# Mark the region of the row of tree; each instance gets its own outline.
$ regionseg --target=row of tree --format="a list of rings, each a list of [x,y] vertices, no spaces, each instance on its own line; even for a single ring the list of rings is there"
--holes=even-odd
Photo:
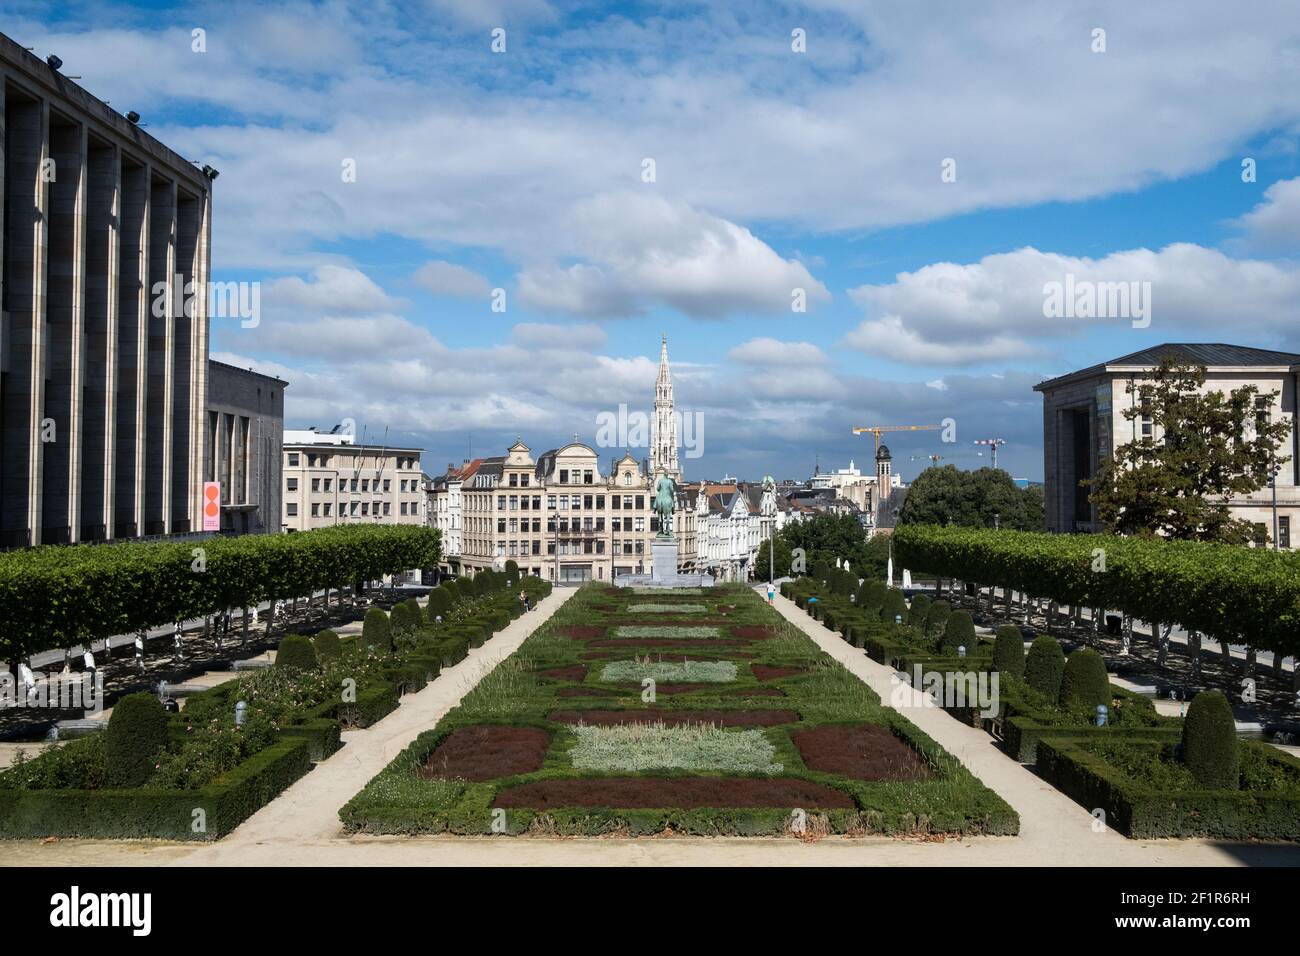
[[[106,545],[51,546],[0,554],[0,659],[12,660],[39,652],[256,605],[263,601],[296,599],[323,589],[342,589],[410,569],[436,567],[440,552],[439,532],[425,527],[348,525],[284,535],[217,537],[189,542],[125,542]]]

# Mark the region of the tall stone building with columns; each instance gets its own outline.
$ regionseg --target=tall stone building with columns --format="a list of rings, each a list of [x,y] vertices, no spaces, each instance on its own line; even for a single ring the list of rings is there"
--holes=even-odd
[[[184,298],[175,290],[208,289],[212,178],[61,73],[57,57],[44,61],[0,34],[0,81],[3,85],[1,156],[3,216],[0,245],[0,548],[199,531],[204,459],[209,319],[206,293]],[[160,283],[173,294],[153,295]]]

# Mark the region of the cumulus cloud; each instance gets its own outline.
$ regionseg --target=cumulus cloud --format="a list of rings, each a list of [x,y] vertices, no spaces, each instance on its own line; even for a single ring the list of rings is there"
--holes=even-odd
[[[748,365],[765,366],[799,367],[816,366],[827,364],[829,360],[825,353],[817,346],[808,342],[787,342],[768,337],[760,337],[748,341],[729,350],[728,357],[737,362]]]
[[[486,298],[490,291],[490,284],[487,279],[467,267],[441,260],[435,260],[427,263],[419,268],[411,278],[418,286],[435,295],[465,298]]]
[[[1263,200],[1248,213],[1235,220],[1233,224],[1244,231],[1243,244],[1248,248],[1264,251],[1289,251],[1300,250],[1300,177],[1277,181],[1266,189]]]
[[[1188,243],[1176,243],[1157,251],[1142,249],[1119,251],[1098,259],[1043,252],[1030,247],[988,256],[973,264],[938,263],[898,275],[893,282],[852,288],[849,295],[869,316],[843,339],[847,347],[908,363],[962,365],[1030,358],[1044,353],[1044,346],[1030,341],[1064,338],[1103,324],[1125,329],[1145,317],[1048,318],[1043,314],[1048,285],[1120,284],[1142,291],[1149,282],[1149,327],[1160,335],[1174,330],[1222,333],[1231,325],[1280,336],[1293,326],[1292,309],[1300,294],[1300,268],[1288,263],[1233,258],[1219,251]]]
[[[601,195],[577,204],[568,218],[566,233],[574,235],[577,249],[588,261],[567,267],[550,265],[523,270],[519,278],[520,296],[527,307],[594,317],[621,317],[640,314],[654,306],[667,305],[695,318],[718,318],[740,311],[767,313],[789,312],[793,291],[801,288],[808,303],[828,301],[831,293],[800,262],[784,259],[747,229],[729,221],[657,195],[620,193]]]
[[[571,324],[567,325],[543,323],[518,323],[511,329],[511,338],[518,345],[529,348],[600,349],[606,344],[607,336],[603,328],[594,324]]]
[[[395,310],[401,307],[401,301],[393,298],[367,275],[356,267],[327,264],[315,267],[310,280],[297,276],[287,276],[273,280],[265,285],[263,300],[267,307],[272,309],[317,311],[332,315],[355,315]]]

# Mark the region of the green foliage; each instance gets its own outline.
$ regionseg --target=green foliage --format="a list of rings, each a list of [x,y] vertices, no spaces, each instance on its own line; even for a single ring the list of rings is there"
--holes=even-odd
[[[1095,650],[1085,647],[1074,651],[1067,659],[1062,677],[1059,701],[1061,707],[1066,709],[1085,710],[1092,715],[1098,705],[1109,705],[1111,700],[1109,681],[1104,658]]]
[[[826,572],[833,570],[836,559],[847,560],[850,566],[849,572],[857,578],[884,578],[889,545],[887,536],[877,536],[869,542],[861,525],[852,514],[817,514],[807,520],[790,523],[776,535],[777,577],[790,574],[790,555],[796,547],[804,550],[808,573],[819,581],[826,581]],[[757,577],[766,578],[768,544],[764,542],[757,559]]]
[[[925,594],[916,594],[910,602],[908,614],[905,620],[908,624],[916,626],[923,626],[928,610],[933,602],[932,598]]]
[[[382,652],[389,650],[393,647],[392,629],[389,617],[381,608],[371,607],[367,611],[363,621],[362,636],[363,645],[373,647]]]
[[[910,485],[898,522],[899,526],[914,524],[990,528],[1036,531],[1044,529],[1042,488],[1019,488],[1005,470],[986,468],[963,472],[952,465],[925,468]]]
[[[389,626],[394,638],[403,637],[423,624],[423,616],[417,602],[412,599],[408,599],[395,605],[392,609],[389,616]]]
[[[336,660],[340,659],[342,655],[342,647],[339,636],[330,628],[317,633],[313,638],[313,642],[317,659],[321,662]]]
[[[791,574],[791,560],[792,556],[791,547],[783,534],[778,533],[772,540],[761,543],[755,561],[755,580],[764,581],[776,578],[787,577]],[[769,567],[773,550],[775,551],[775,574],[770,574]]]
[[[1206,369],[1165,360],[1141,384],[1130,379],[1126,390],[1130,398],[1122,414],[1132,422],[1142,415],[1149,416],[1154,426],[1151,434],[1120,445],[1086,484],[1091,488],[1090,500],[1098,507],[1099,517],[1109,531],[1126,535],[1160,535],[1166,538],[1241,544],[1268,540],[1261,525],[1233,518],[1227,502],[1260,490],[1268,484],[1274,469],[1290,460],[1278,454],[1292,427],[1284,416],[1271,421],[1256,414],[1256,399],[1265,397],[1271,406],[1279,392],[1261,396],[1256,385],[1244,385],[1228,392],[1204,389]]]
[[[1106,608],[1142,619],[1177,624],[1187,630],[1235,641],[1249,633],[1253,647],[1288,655],[1300,654],[1300,552],[1241,547],[1215,543],[1124,537],[1107,534],[1037,534],[952,527],[904,526],[894,532],[896,553],[902,564],[917,572],[1005,587],[1050,598],[1061,604]]]
[[[959,647],[965,647],[968,653],[972,653],[976,645],[976,634],[972,617],[968,612],[959,610],[950,614],[945,623],[943,635],[940,644],[940,650],[945,653],[956,654]]]
[[[302,635],[292,634],[284,637],[278,646],[274,665],[279,668],[290,669],[311,670],[319,666],[316,651],[310,639]]]
[[[951,604],[945,600],[936,600],[931,605],[926,614],[924,625],[924,631],[927,636],[934,638],[939,637],[943,632],[951,612]]]
[[[336,588],[407,569],[435,566],[439,555],[439,532],[419,526],[345,525],[292,534],[221,536],[203,541],[203,573],[196,573],[193,542],[132,541],[103,545],[54,545],[0,554],[0,659],[25,657],[46,650],[209,615],[225,609],[251,606],[265,600],[293,598],[325,587]]]
[[[1060,644],[1053,638],[1047,635],[1040,635],[1032,643],[1025,662],[1024,678],[1029,687],[1041,694],[1050,701],[1058,701],[1066,660]]]
[[[993,655],[994,669],[1003,674],[1018,679],[1023,679],[1025,668],[1024,638],[1019,628],[1013,625],[1003,625],[997,628]]]
[[[114,705],[107,727],[104,731],[104,758],[107,785],[114,788],[137,787],[143,784],[154,771],[156,760],[168,743],[168,715],[157,695],[146,692],[139,692],[124,696]]]
[[[1236,734],[1235,721],[1230,703],[1220,691],[1203,691],[1194,697],[1188,709],[1183,729],[1182,759],[1200,786],[1209,789],[1235,790],[1239,787],[1240,766],[1239,741]]]
[[[431,589],[425,608],[425,618],[428,623],[434,623],[439,616],[446,617],[454,604],[453,589],[448,586],[449,582]]]
[[[888,589],[882,580],[868,577],[859,587],[855,603],[857,607],[865,612],[874,611],[878,612],[884,603]]]
[[[506,582],[512,585],[520,579],[519,565],[512,559],[508,559],[505,563],[505,568],[504,572]]]
[[[898,617],[906,622],[908,614],[908,610],[905,597],[901,591],[896,589],[887,589],[882,602],[879,616],[882,621],[888,624],[893,624]]]

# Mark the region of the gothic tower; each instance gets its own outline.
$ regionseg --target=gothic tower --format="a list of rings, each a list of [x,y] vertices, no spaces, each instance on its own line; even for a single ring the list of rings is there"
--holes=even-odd
[[[877,498],[876,513],[876,524],[881,525],[881,516],[888,516],[888,510],[892,494],[892,456],[888,446],[882,444],[876,454],[876,494]]]
[[[682,477],[678,456],[678,426],[675,413],[672,382],[669,367],[665,334],[661,343],[661,352],[655,391],[654,414],[651,441],[651,469],[655,478],[664,473],[680,483]]]

